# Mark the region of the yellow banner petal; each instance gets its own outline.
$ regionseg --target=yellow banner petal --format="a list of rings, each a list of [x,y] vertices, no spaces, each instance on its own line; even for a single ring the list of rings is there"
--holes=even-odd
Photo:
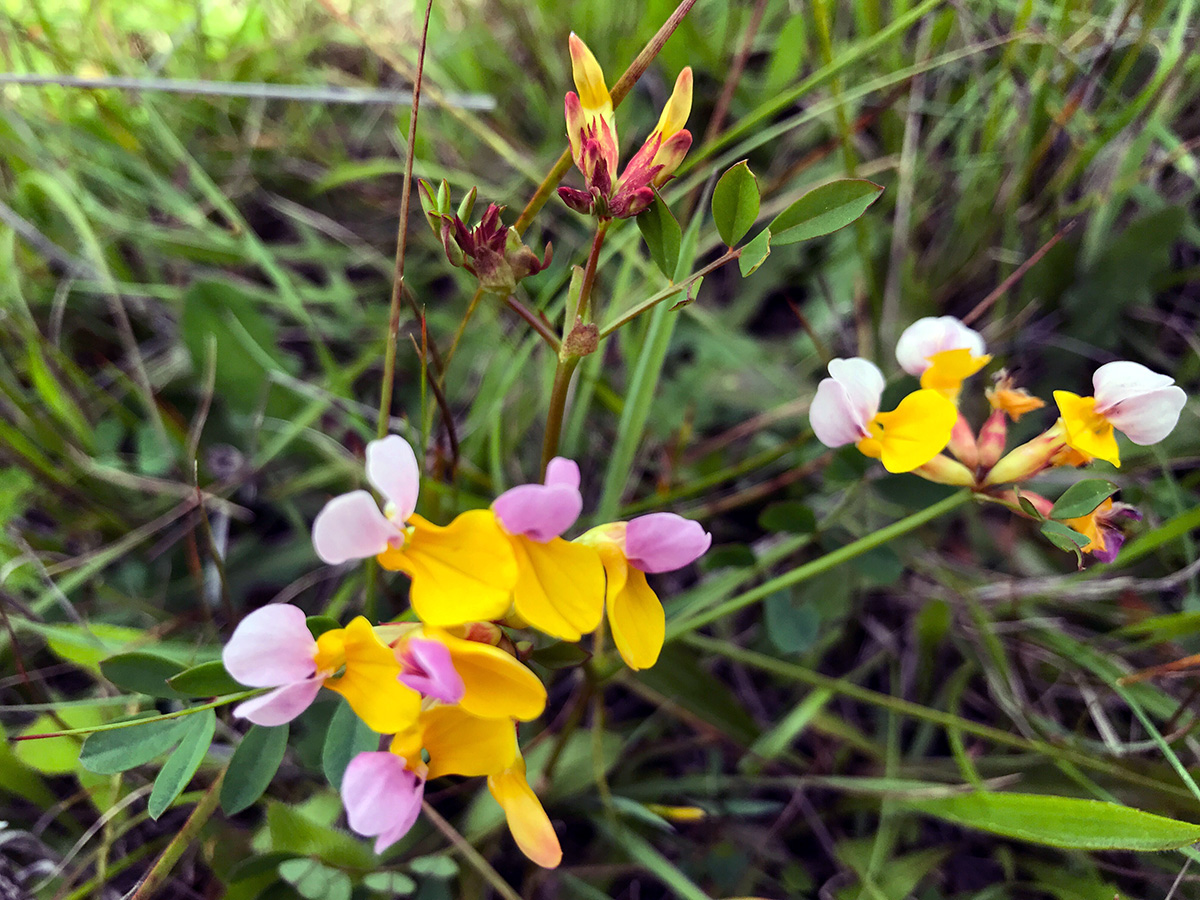
[[[598,626],[603,615],[605,591],[605,576],[599,555],[594,548],[556,538],[543,544],[521,536],[509,536],[518,562],[519,576],[512,596],[517,614],[532,626],[551,636],[575,642]]]
[[[511,767],[517,757],[517,743],[514,723],[510,720],[479,718],[456,706],[435,706],[421,713],[421,722],[424,748],[429,752],[429,779],[450,774],[468,776],[481,776],[497,774]]]
[[[1081,397],[1073,393],[1059,390],[1053,392],[1066,433],[1066,441],[1069,447],[1088,457],[1103,459],[1119,467],[1119,449],[1112,424],[1102,415],[1095,411],[1095,397]]]
[[[508,539],[490,510],[472,510],[461,514],[445,527],[438,526],[417,515],[410,517],[411,531],[403,547],[380,554],[379,561],[386,568],[403,571],[413,579],[410,596],[413,609],[424,623],[439,626],[452,626],[474,621],[502,618],[509,609],[512,590],[517,580],[517,564]]]
[[[868,455],[879,457],[887,471],[895,473],[908,472],[932,460],[948,443],[958,414],[955,405],[940,392],[928,389],[922,389],[907,395],[894,411],[877,414],[868,425],[872,432],[872,437],[859,443],[860,449]],[[863,449],[863,444],[872,444],[868,449]]]

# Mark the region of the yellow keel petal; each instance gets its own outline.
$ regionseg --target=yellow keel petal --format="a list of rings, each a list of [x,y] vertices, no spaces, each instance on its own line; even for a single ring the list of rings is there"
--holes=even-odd
[[[622,589],[607,599],[607,614],[614,641],[622,657],[630,668],[635,670],[653,667],[660,653],[665,639],[665,615],[663,607],[656,594],[648,585],[645,574],[629,566],[627,578]]]
[[[524,761],[518,758],[513,768],[488,778],[488,789],[504,810],[509,829],[522,852],[531,860],[544,868],[556,868],[562,860],[561,846],[553,827],[539,800],[526,781]]]

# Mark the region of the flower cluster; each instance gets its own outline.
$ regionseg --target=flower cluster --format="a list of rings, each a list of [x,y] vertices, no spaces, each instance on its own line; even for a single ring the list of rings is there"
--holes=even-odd
[[[584,176],[585,190],[559,186],[558,192],[563,201],[574,210],[603,219],[633,217],[645,210],[654,200],[654,191],[670,179],[691,146],[692,136],[684,127],[692,107],[692,72],[689,66],[683,69],[652,133],[618,176],[619,146],[612,100],[600,65],[585,43],[572,32],[569,41],[573,78],[578,92],[568,92],[565,97],[565,115],[571,152],[575,165]]]
[[[240,623],[223,654],[229,674],[247,686],[273,689],[241,704],[234,713],[260,725],[282,725],[309,707],[323,686],[342,695],[367,727],[390,738],[386,749],[358,754],[346,769],[341,790],[351,828],[376,839],[377,853],[403,837],[419,815],[426,781],[445,775],[485,776],[520,849],[539,866],[556,867],[562,855],[553,827],[527,780],[517,738],[517,723],[535,720],[545,710],[547,691],[534,673],[521,662],[507,630],[533,628],[557,639],[575,641],[600,626],[605,614],[619,653],[632,669],[653,666],[666,636],[663,608],[645,575],[684,567],[706,552],[712,538],[699,524],[666,512],[599,526],[570,541],[562,538],[582,513],[579,466],[565,457],[552,460],[543,483],[521,485],[499,495],[489,509],[467,510],[442,527],[416,514],[420,469],[411,446],[395,434],[367,445],[366,478],[385,500],[382,510],[371,493],[361,489],[331,499],[313,522],[313,544],[320,559],[331,564],[374,557],[386,569],[403,571],[411,578],[410,601],[418,620],[373,626],[364,617],[314,636],[301,609],[284,603],[255,610]]]
[[[1084,465],[1098,459],[1120,466],[1117,430],[1139,446],[1159,443],[1175,428],[1187,397],[1172,379],[1135,362],[1119,361],[1100,366],[1093,375],[1093,395],[1084,397],[1060,389],[1052,394],[1060,416],[1045,432],[1006,453],[1007,424],[1047,405],[1017,385],[1011,375],[1001,369],[986,393],[992,411],[977,433],[957,408],[962,383],[991,362],[981,335],[951,316],[920,319],[903,332],[896,346],[897,362],[906,373],[918,377],[921,388],[909,394],[890,412],[878,411],[885,383],[882,372],[873,363],[861,358],[831,360],[828,377],[820,382],[809,412],[815,437],[831,448],[854,443],[863,454],[880,460],[889,472],[912,472],[933,481],[967,488],[1010,505],[1016,512],[1049,518],[1054,504],[1034,492],[1012,487],[1052,467]],[[1105,498],[1088,516],[1065,518],[1061,522],[1081,539],[1080,548],[1102,561],[1114,560],[1124,538],[1116,521],[1141,516],[1130,507]]]

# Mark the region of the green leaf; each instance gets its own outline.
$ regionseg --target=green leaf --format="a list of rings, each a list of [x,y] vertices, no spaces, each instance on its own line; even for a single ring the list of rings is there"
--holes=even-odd
[[[1020,488],[1014,487],[1013,489],[1020,507],[1036,521],[1041,521],[1045,518],[1032,501],[1020,493]]]
[[[842,228],[857,220],[882,193],[884,187],[864,179],[846,179],[832,182],[816,188],[802,196],[776,217],[769,226],[774,246],[781,246],[825,235]]]
[[[534,662],[549,669],[554,670],[578,667],[591,658],[592,654],[578,644],[565,641],[561,641],[533,651],[529,658]]]
[[[105,678],[118,687],[128,691],[155,697],[175,698],[183,696],[167,684],[167,680],[183,671],[183,665],[156,654],[137,651],[109,657],[100,663],[100,669]]]
[[[417,885],[413,879],[403,873],[395,872],[380,871],[368,874],[362,880],[363,886],[374,892],[380,893],[388,896],[408,896],[416,891]]]
[[[322,769],[331,786],[339,790],[346,767],[358,753],[378,749],[379,738],[355,713],[345,699],[339,698],[339,704],[331,719],[325,738],[322,754]]]
[[[317,822],[292,806],[269,801],[266,816],[272,850],[307,856],[315,855],[327,864],[361,870],[372,870],[376,868],[377,858],[369,848],[359,840],[330,826]]]
[[[1041,532],[1053,545],[1062,550],[1075,553],[1081,565],[1082,563],[1081,550],[1091,541],[1088,537],[1070,528],[1064,524],[1053,520],[1044,520],[1041,526]]]
[[[157,819],[166,810],[192,779],[208,751],[215,731],[216,717],[212,708],[203,712],[186,717],[180,743],[167,760],[154,783],[148,803],[148,813],[152,819]]]
[[[759,215],[760,197],[756,178],[748,167],[747,160],[737,163],[723,174],[715,186],[712,197],[712,210],[714,222],[722,239],[728,246],[733,247],[748,231]]]
[[[289,726],[284,724],[276,727],[252,726],[238,745],[231,760],[221,788],[220,799],[221,806],[226,814],[233,815],[248,808],[256,802],[266,790],[283,759],[287,746]]]
[[[816,531],[816,518],[812,510],[806,505],[798,501],[783,501],[767,506],[759,516],[758,523],[760,527],[769,532],[785,532],[801,534],[810,533]]]
[[[678,262],[682,236],[681,227],[666,203],[655,191],[655,200],[647,209],[637,216],[637,223],[654,263],[667,278],[673,280]]]
[[[146,763],[164,753],[178,742],[186,725],[186,716],[131,724],[122,728],[88,734],[80,751],[79,762],[82,767],[97,774],[116,774]]]
[[[459,873],[459,866],[452,858],[447,855],[441,853],[421,857],[411,860],[409,867],[413,872],[430,878],[447,879],[452,878]]]
[[[764,602],[764,617],[768,637],[779,652],[786,654],[801,654],[813,646],[820,633],[821,618],[817,609],[810,603],[797,602],[790,591],[781,591],[766,598]]]
[[[170,687],[181,695],[189,697],[214,697],[243,690],[245,687],[231,677],[220,660],[214,660],[182,671],[167,681]]]
[[[741,254],[738,259],[739,269],[742,277],[747,277],[752,274],[766,261],[771,251],[772,234],[769,228],[764,228],[759,234],[741,248]]]
[[[1029,794],[973,792],[956,796],[925,799],[896,799],[900,806],[969,828],[1039,844],[1067,849],[1157,851],[1180,848],[1200,840],[1200,826],[1160,816],[1117,804],[1093,800]]]
[[[1085,479],[1072,485],[1060,496],[1051,509],[1051,517],[1058,519],[1078,518],[1089,515],[1118,490],[1118,486],[1104,479]]]
[[[278,869],[281,878],[290,883],[300,895],[308,900],[350,900],[352,892],[352,884],[348,875],[340,870],[328,867],[313,859],[289,859],[279,864]]]

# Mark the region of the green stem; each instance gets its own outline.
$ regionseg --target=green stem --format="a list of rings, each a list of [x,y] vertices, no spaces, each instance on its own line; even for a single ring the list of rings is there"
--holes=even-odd
[[[126,721],[60,731],[56,732],[14,736],[9,739],[14,742],[29,740],[69,736],[116,730],[159,721],[181,717],[226,705],[255,696],[263,692],[263,687],[226,695],[208,703],[165,714]]]
[[[668,623],[667,634],[668,641],[736,612],[778,591],[798,584],[832,569],[921,526],[969,501],[973,495],[970,490],[962,490],[922,510],[840,548],[782,574],[716,607],[700,613],[689,619]]]
[[[586,265],[576,313],[576,319],[585,322],[590,321],[589,310],[591,293],[594,285],[600,252],[606,235],[612,219],[602,219],[598,223]],[[568,321],[564,323],[564,334],[569,333],[576,323]]]
[[[177,834],[173,838],[142,881],[129,896],[130,900],[147,900],[162,886],[176,863],[215,811],[219,802],[220,789],[226,770],[223,769],[218,775]]]
[[[581,358],[572,356],[564,359],[560,357],[556,367],[544,437],[541,467],[541,473],[543,480],[549,462],[557,453],[571,377]]]
[[[423,802],[423,814],[453,845],[499,895],[507,900],[521,900],[520,896],[457,830],[427,802]]]
[[[742,255],[742,247],[729,250],[716,260],[694,273],[684,280],[670,285],[622,313],[614,320],[600,329],[599,336],[602,339],[663,301],[677,294],[709,273]]]

